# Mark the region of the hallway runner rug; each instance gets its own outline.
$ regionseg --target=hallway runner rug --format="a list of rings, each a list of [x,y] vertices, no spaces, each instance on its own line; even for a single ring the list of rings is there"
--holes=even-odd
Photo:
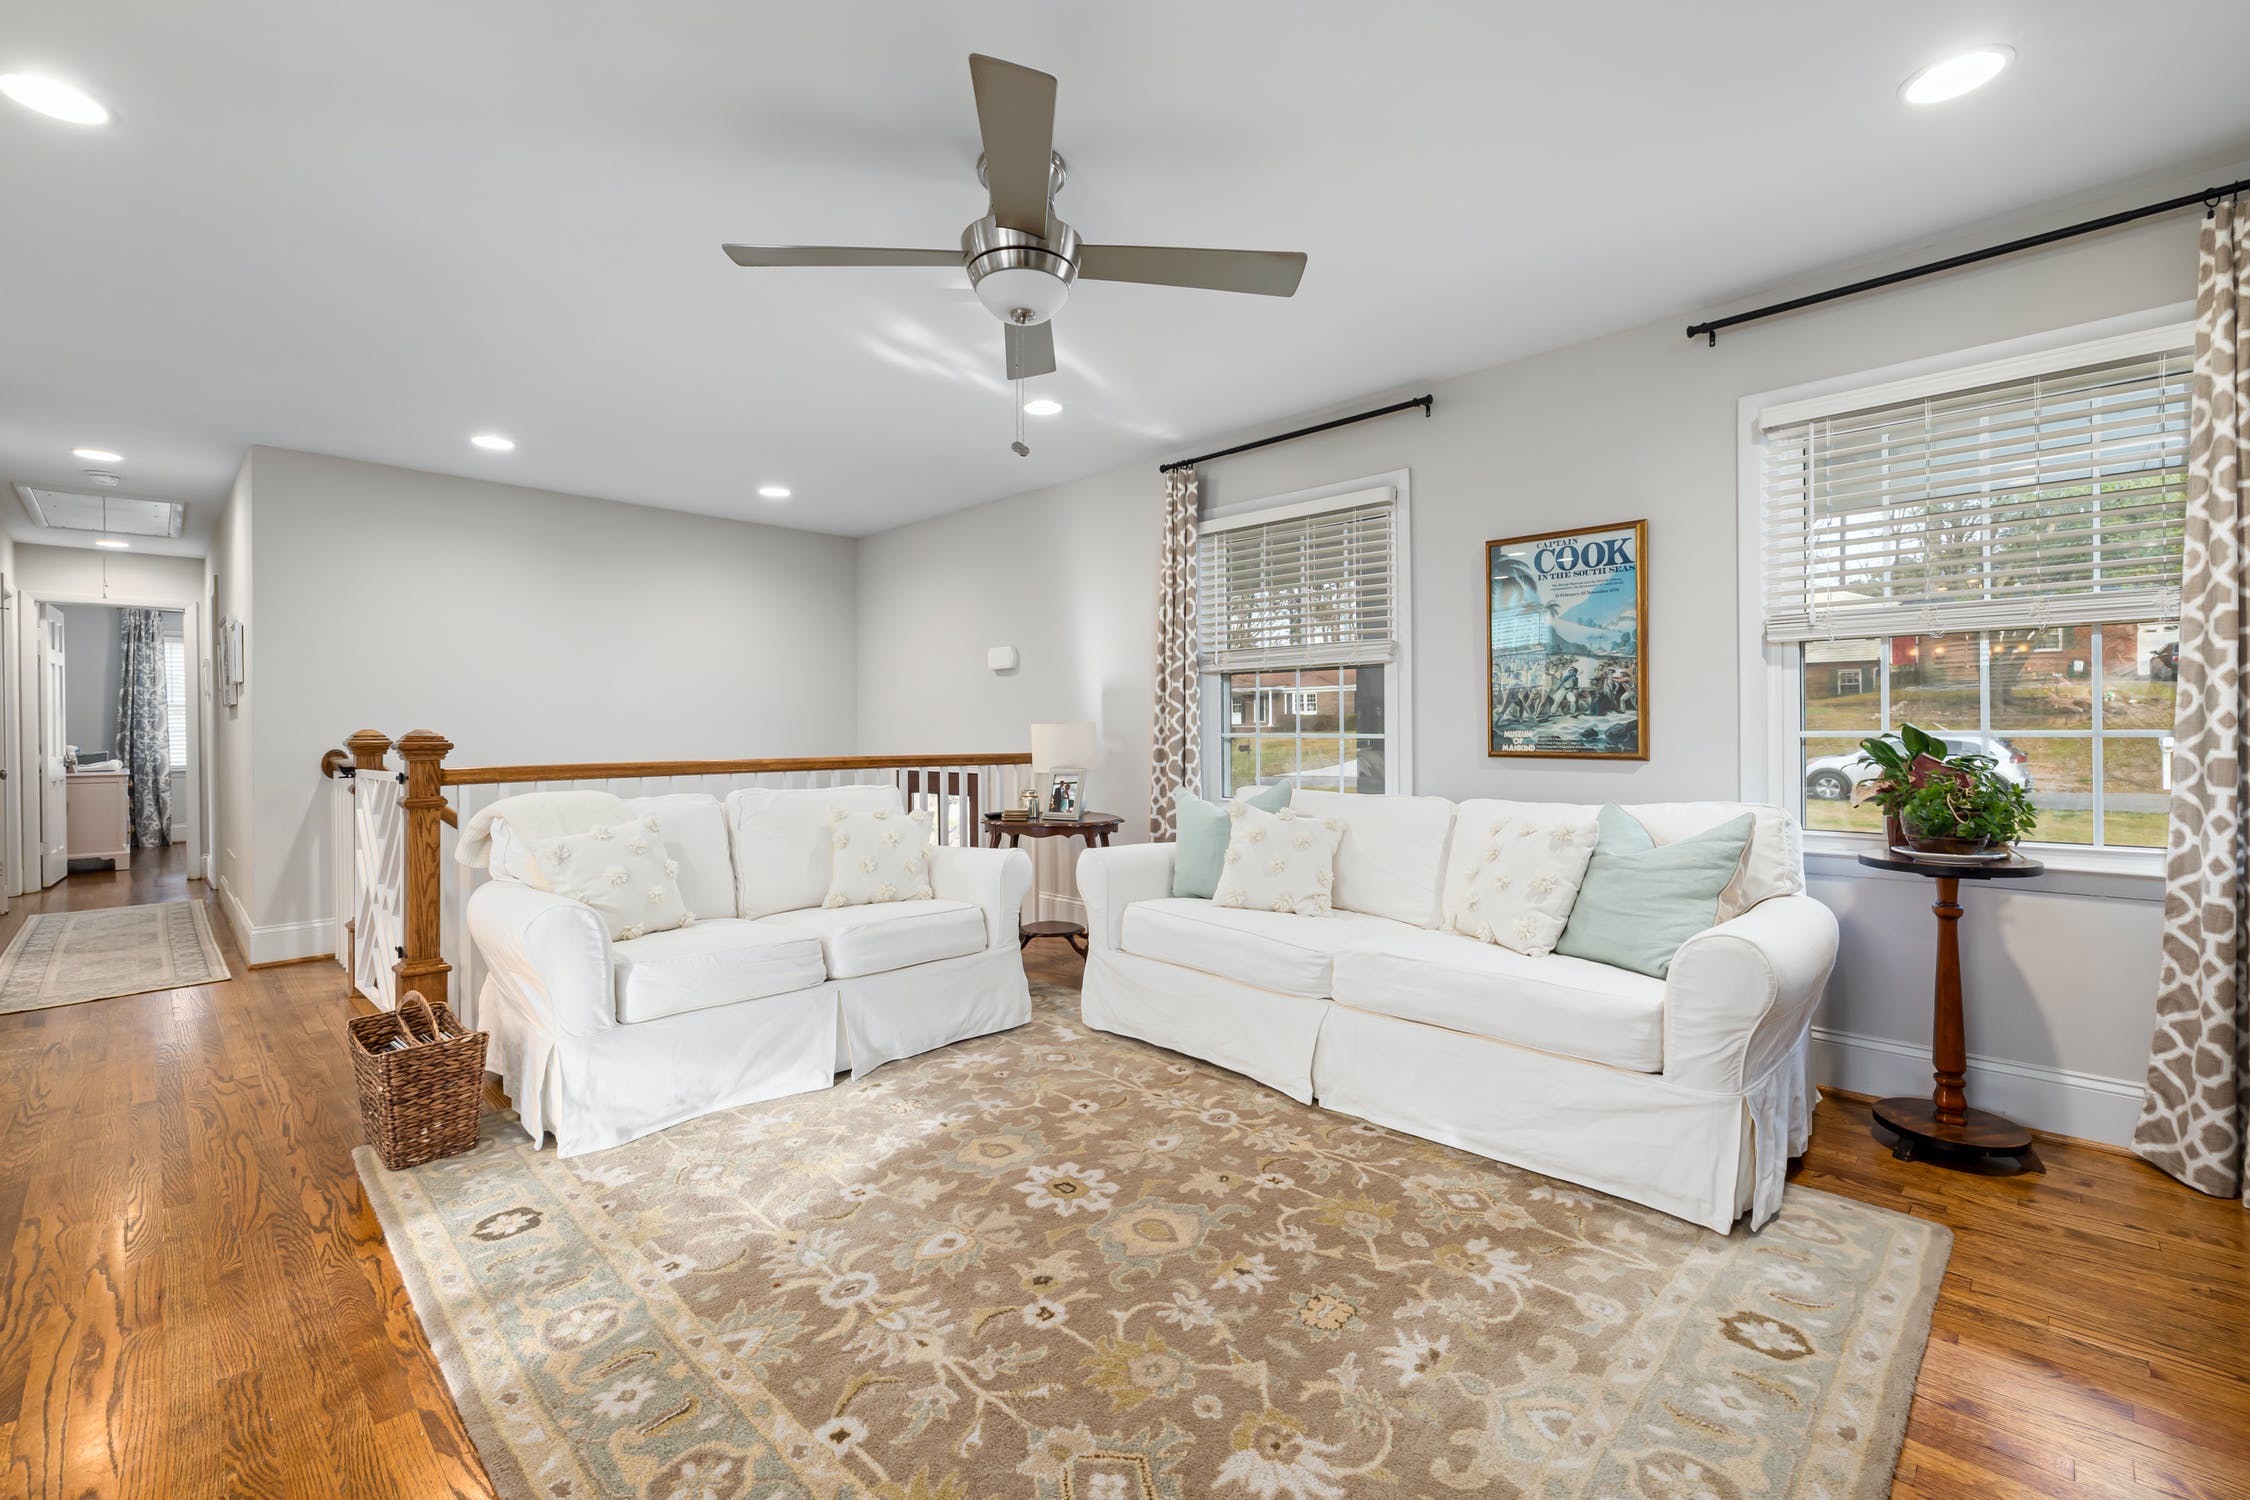
[[[620,1147],[563,1161],[495,1112],[473,1152],[396,1174],[355,1153],[391,1255],[501,1496],[871,1500],[1420,1500],[1469,1494],[1558,1500],[1870,1500],[1887,1496],[1951,1238],[1946,1228],[1794,1185],[1764,1230],[1721,1236],[1654,1211],[1295,1102],[1236,1074],[1078,1024],[1075,992],[1039,984],[1030,1024],[928,1053],[831,1089],[716,1113]]]
[[[201,902],[178,902],[33,915],[0,958],[0,1015],[118,996],[222,982],[231,978]]]

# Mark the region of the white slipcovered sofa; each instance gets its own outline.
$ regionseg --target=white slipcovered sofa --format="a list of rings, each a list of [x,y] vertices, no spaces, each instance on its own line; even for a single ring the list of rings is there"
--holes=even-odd
[[[492,823],[493,877],[470,895],[467,926],[488,966],[478,1017],[492,1037],[487,1067],[499,1074],[534,1141],[551,1131],[563,1157],[618,1145],[710,1111],[830,1086],[841,1070],[861,1076],[884,1062],[1027,1022],[1031,1009],[1018,938],[1019,914],[1032,872],[1023,852],[938,846],[930,851],[932,899],[827,908],[832,810],[904,809],[895,786],[854,786],[825,789],[739,790],[721,802],[705,794],[678,794],[629,800],[635,816],[656,816],[694,924],[615,942],[593,908],[499,874],[512,866],[505,819]]]
[[[1532,958],[1449,930],[1473,866],[1498,820],[1557,812],[1556,805],[1297,792],[1296,811],[1341,822],[1329,916],[1237,909],[1170,895],[1173,845],[1134,845],[1087,852],[1076,867],[1091,939],[1081,1007],[1086,1024],[1188,1053],[1245,1074],[1294,1098],[1624,1197],[1723,1232],[1746,1211],[1761,1226],[1779,1207],[1787,1159],[1807,1146],[1813,1097],[1807,1074],[1807,1027],[1837,954],[1837,924],[1826,906],[1806,895],[1796,824],[1779,808],[1715,802],[1627,806],[1660,845],[1754,812],[1754,837],[1710,927],[1678,949],[1665,980],[1558,954]]]

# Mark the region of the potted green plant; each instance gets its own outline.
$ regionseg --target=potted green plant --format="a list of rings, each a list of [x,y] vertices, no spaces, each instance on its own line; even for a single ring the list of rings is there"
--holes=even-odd
[[[1943,757],[1943,742],[1910,723],[1897,732],[1863,739],[1860,743],[1861,754],[1878,770],[1876,776],[1856,786],[1853,798],[1855,803],[1873,802],[1883,814],[1885,847],[1899,847],[1907,839],[1899,816],[1912,789],[1912,765],[1918,756]]]
[[[2010,845],[2032,831],[2038,817],[2022,787],[1997,775],[1993,758],[1973,753],[1946,757],[1941,737],[1909,723],[1896,733],[1864,739],[1860,748],[1879,773],[1861,787],[1860,800],[1872,800],[1884,811],[1887,842],[1895,848],[1901,842],[1920,852],[1967,854]]]

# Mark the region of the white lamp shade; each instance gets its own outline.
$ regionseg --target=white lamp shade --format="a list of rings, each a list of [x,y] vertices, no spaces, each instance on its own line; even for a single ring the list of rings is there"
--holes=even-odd
[[[1059,767],[1092,768],[1097,754],[1096,726],[1091,720],[1030,725],[1033,769],[1043,771]]]

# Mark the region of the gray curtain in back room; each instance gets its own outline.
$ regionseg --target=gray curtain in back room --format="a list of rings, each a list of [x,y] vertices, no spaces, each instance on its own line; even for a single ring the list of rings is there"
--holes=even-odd
[[[128,777],[128,807],[132,846],[147,848],[164,847],[171,842],[171,772],[164,650],[161,611],[126,607],[118,612],[121,654],[121,678],[118,719],[117,750]]]

